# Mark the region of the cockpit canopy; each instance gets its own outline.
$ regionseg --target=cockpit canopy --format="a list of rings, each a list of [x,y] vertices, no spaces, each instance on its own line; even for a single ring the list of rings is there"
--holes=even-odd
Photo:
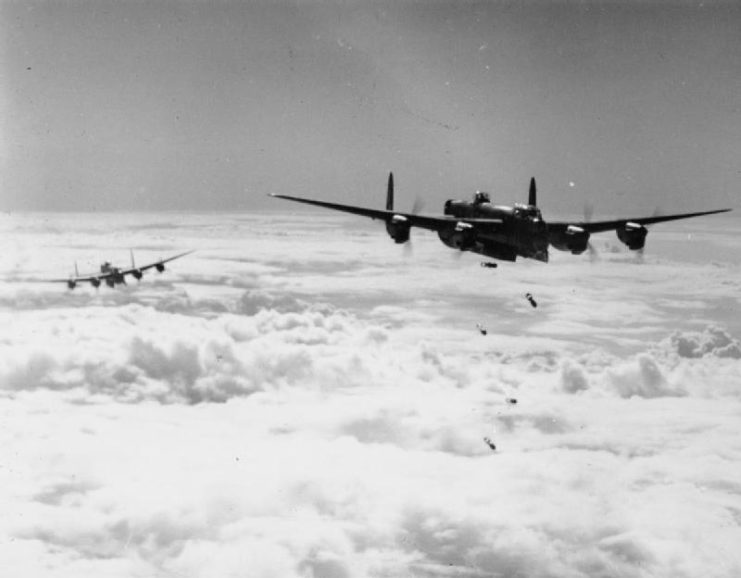
[[[480,191],[477,191],[474,196],[474,204],[479,205],[477,204],[489,203],[491,202],[489,193]]]

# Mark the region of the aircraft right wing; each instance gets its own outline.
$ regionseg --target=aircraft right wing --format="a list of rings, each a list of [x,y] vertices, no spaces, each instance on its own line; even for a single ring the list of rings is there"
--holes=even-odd
[[[637,218],[626,218],[614,220],[585,222],[575,222],[571,223],[563,222],[549,222],[548,226],[550,230],[565,230],[570,224],[581,228],[588,233],[596,233],[614,230],[624,226],[627,223],[635,223],[639,225],[649,225],[668,221],[695,217],[731,211],[733,209],[719,209],[714,210],[690,213],[660,216]]]
[[[120,273],[124,275],[128,275],[138,271],[138,272],[142,272],[155,267],[159,268],[164,266],[164,264],[192,253],[194,252],[194,250],[190,250],[167,258],[139,267],[133,266],[129,269],[123,270]],[[132,256],[132,262],[133,260],[133,254]]]
[[[503,223],[500,219],[457,218],[448,216],[434,216],[388,210],[372,209],[352,205],[348,205],[278,194],[270,194],[269,196],[348,213],[388,222],[395,216],[405,217],[409,225],[433,231],[439,231],[451,228],[461,221],[475,226],[483,226],[494,227]]]

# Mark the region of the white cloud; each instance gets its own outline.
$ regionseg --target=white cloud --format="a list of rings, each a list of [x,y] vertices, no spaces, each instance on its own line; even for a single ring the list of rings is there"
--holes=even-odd
[[[738,340],[730,336],[728,332],[717,326],[712,326],[707,328],[701,333],[676,332],[671,335],[670,342],[680,357],[691,358],[697,358],[709,355],[724,358],[741,359],[741,347]]]
[[[669,386],[660,366],[650,354],[639,354],[634,361],[612,370],[609,377],[611,383],[622,397],[629,397],[635,395],[643,397],[657,397],[669,395],[683,395],[684,391]]]
[[[579,365],[567,360],[562,366],[561,371],[561,380],[563,390],[569,393],[575,393],[581,391],[587,390],[589,386],[588,378],[583,370]]]
[[[0,506],[0,561],[12,575],[83,576],[427,576],[735,576],[741,568],[738,471],[741,370],[734,320],[715,307],[734,290],[732,268],[683,267],[666,260],[648,268],[609,260],[595,266],[556,260],[545,268],[524,263],[498,269],[494,277],[471,261],[440,261],[444,248],[421,236],[410,263],[383,240],[334,225],[332,250],[327,250],[325,230],[290,221],[292,235],[271,236],[272,221],[249,218],[224,225],[209,215],[163,230],[158,220],[135,235],[164,234],[203,249],[170,272],[121,291],[76,291],[12,282],[0,285]],[[37,259],[52,263],[74,247],[62,246]],[[27,278],[39,263],[18,264],[17,276]],[[532,309],[522,296],[529,289],[537,297],[539,309]],[[80,233],[73,241],[91,247],[90,233]],[[486,435],[498,446],[494,452],[482,441]],[[485,338],[475,328],[477,321],[488,327]]]

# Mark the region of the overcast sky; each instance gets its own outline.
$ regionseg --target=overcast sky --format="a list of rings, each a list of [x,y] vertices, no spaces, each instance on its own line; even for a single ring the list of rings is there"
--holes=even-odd
[[[395,171],[401,205],[419,194],[427,199],[426,211],[435,211],[447,197],[468,197],[475,189],[490,190],[500,201],[524,200],[530,175],[538,177],[541,205],[551,214],[580,213],[585,199],[592,198],[598,214],[734,206],[741,169],[741,5],[730,3],[628,3],[300,2],[40,2],[0,2],[1,144],[0,208],[4,210],[220,210],[288,207],[264,195],[273,191],[381,206],[387,172]]]

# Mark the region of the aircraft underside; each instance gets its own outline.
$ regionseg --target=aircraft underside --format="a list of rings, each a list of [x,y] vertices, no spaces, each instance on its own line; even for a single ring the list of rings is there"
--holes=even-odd
[[[470,250],[475,253],[491,258],[506,261],[514,262],[518,255],[517,250],[513,247],[514,246],[491,242],[482,243],[478,241]]]
[[[473,230],[456,228],[442,230],[438,232],[439,239],[448,247],[462,251],[468,251],[495,259],[514,262],[518,256],[548,262],[548,257],[547,245],[544,249],[538,247],[524,246],[518,247],[512,244],[500,242],[495,240],[477,238],[472,234]]]

